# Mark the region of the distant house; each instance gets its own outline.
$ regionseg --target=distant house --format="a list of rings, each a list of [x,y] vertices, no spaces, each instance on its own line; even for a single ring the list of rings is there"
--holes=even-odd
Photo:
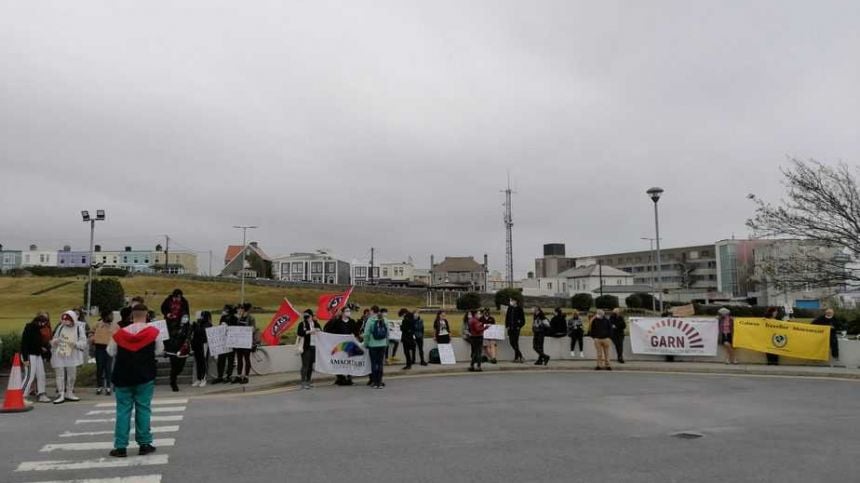
[[[351,277],[354,285],[365,285],[371,283],[371,279],[374,282],[378,282],[380,278],[380,267],[378,264],[373,266],[372,272],[369,263],[364,263],[354,260],[351,264]]]
[[[72,251],[70,246],[66,245],[62,250],[57,253],[57,266],[63,268],[88,268],[90,265],[90,255],[89,251]]]
[[[21,267],[22,259],[22,252],[19,250],[5,250],[1,244],[0,247],[0,273],[6,273]]]
[[[57,267],[57,256],[58,252],[55,250],[39,250],[37,245],[30,245],[29,250],[22,253],[22,266],[25,267],[36,266],[53,267]]]
[[[609,287],[626,287],[632,285],[633,275],[610,266],[589,265],[566,270],[553,277],[542,277],[528,278],[522,282],[523,294],[533,296],[569,296],[579,293],[599,292],[601,286],[606,294]]]
[[[278,280],[324,284],[350,285],[350,264],[323,251],[319,251],[315,253],[293,253],[286,256],[276,257],[273,261],[274,277]]]
[[[241,276],[243,269],[246,277],[257,278],[272,278],[272,259],[260,249],[257,242],[251,242],[244,248],[240,245],[231,245],[227,247],[224,261],[225,265],[220,274],[222,276]]]
[[[472,257],[447,257],[439,264],[434,264],[434,257],[431,255],[431,286],[446,289],[459,289],[480,292],[487,292],[487,256],[485,253],[483,265],[479,263]]]

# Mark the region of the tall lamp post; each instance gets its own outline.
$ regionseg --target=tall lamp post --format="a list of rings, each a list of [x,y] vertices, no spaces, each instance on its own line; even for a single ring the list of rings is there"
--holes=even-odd
[[[86,209],[81,212],[83,222],[90,224],[90,232],[89,265],[87,298],[87,310],[86,314],[88,317],[91,313],[92,289],[93,274],[94,262],[93,258],[94,250],[94,231],[96,221],[104,221],[106,218],[105,210],[96,210],[96,215],[94,219]]]
[[[663,314],[663,297],[661,275],[662,266],[661,261],[660,235],[659,230],[659,220],[658,203],[664,191],[661,187],[652,187],[646,191],[653,202],[654,206],[656,249],[656,258],[657,268],[656,272],[657,284],[656,282],[659,299],[659,312]]]
[[[648,237],[640,237],[641,240],[649,241],[650,261],[651,266],[652,270],[651,285],[652,291],[652,310],[656,312],[656,305],[655,280],[656,274],[654,270],[656,269],[655,264],[654,243],[655,239]]]
[[[243,231],[242,254],[241,277],[241,303],[244,304],[245,300],[245,267],[247,252],[247,229],[257,229],[257,226],[246,226],[243,225],[239,226],[232,226],[236,229],[240,229]]]

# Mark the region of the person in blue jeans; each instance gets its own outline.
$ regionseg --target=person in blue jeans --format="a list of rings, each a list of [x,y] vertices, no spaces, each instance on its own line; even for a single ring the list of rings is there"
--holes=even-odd
[[[388,346],[388,326],[383,316],[376,305],[371,308],[372,313],[365,326],[363,341],[363,345],[369,350],[371,363],[370,386],[375,389],[381,389],[386,386],[383,381],[383,371],[386,351]]]
[[[108,347],[108,351],[115,359],[112,380],[115,387],[115,396],[117,404],[114,443],[114,449],[110,451],[109,456],[122,458],[127,456],[132,409],[135,415],[135,439],[139,448],[138,454],[142,456],[155,452],[151,430],[151,405],[156,374],[156,354],[164,352],[163,343],[158,340],[159,330],[146,324],[148,309],[143,303],[133,307],[133,323],[115,333]]]

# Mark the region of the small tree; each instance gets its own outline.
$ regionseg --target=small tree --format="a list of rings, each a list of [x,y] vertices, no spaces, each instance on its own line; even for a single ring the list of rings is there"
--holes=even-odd
[[[468,292],[459,296],[457,300],[456,305],[458,310],[470,310],[477,309],[481,308],[481,298],[480,294],[473,292]]]
[[[585,312],[591,309],[593,305],[594,300],[591,294],[585,293],[580,293],[574,295],[571,299],[571,307],[579,311]]]
[[[121,283],[116,278],[106,278],[102,279],[94,279],[92,283],[92,298],[91,302],[93,306],[97,306],[102,311],[113,311],[118,310],[124,306],[125,302],[125,297],[124,290]],[[86,304],[89,285],[85,284],[84,289],[84,304]]]
[[[595,298],[595,307],[599,309],[609,310],[614,309],[619,307],[619,302],[618,297],[611,295],[603,295]]]
[[[494,302],[497,309],[498,309],[503,305],[509,305],[510,299],[516,300],[519,306],[523,307],[523,297],[522,293],[520,289],[510,288],[506,288],[500,290],[495,293],[494,298]]]
[[[638,308],[643,308],[643,303],[642,299],[639,294],[635,293],[625,298],[625,304],[627,308],[637,309]]]

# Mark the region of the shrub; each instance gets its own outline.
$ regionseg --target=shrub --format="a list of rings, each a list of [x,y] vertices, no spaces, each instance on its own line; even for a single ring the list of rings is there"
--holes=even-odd
[[[516,300],[519,306],[523,307],[524,301],[521,289],[509,288],[505,288],[496,292],[494,298],[496,309],[498,309],[503,305],[508,305],[511,299]]]
[[[15,353],[20,351],[21,343],[20,332],[10,332],[0,336],[0,340],[2,340],[2,351],[0,351],[0,367],[6,367],[11,366],[12,359]],[[20,331],[23,332],[23,323]]]
[[[634,309],[639,309],[643,307],[643,303],[642,298],[637,294],[635,293],[625,298],[625,304],[627,308]]]
[[[574,295],[571,299],[571,307],[581,312],[586,312],[592,308],[594,301],[592,295],[585,293],[580,293]]]
[[[110,267],[106,267],[99,270],[99,275],[107,277],[125,277],[129,275],[129,271],[121,268]]]
[[[456,305],[458,310],[468,310],[477,309],[481,308],[481,299],[480,294],[473,292],[468,292],[459,296],[457,300]]]
[[[599,309],[609,310],[614,309],[619,307],[619,302],[618,297],[611,295],[603,295],[595,298],[595,307]]]
[[[118,310],[125,305],[125,297],[124,290],[121,283],[116,278],[105,278],[103,279],[94,279],[92,283],[92,298],[91,302],[93,306],[97,306],[101,311],[113,311]],[[87,283],[84,286],[84,304],[86,304],[88,289]]]
[[[26,271],[35,276],[65,277],[72,276],[79,276],[88,274],[89,269],[85,267],[62,267],[40,266],[26,267]]]
[[[634,294],[640,298],[641,302],[640,308],[651,310],[654,310],[655,307],[657,307],[654,296],[652,294],[644,292],[639,292]]]

